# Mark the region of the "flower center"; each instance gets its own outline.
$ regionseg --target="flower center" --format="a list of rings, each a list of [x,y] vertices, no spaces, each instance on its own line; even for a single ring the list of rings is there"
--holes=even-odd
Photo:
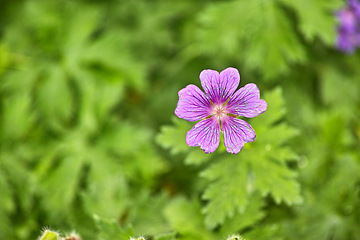
[[[226,115],[228,114],[228,112],[225,106],[221,105],[215,105],[213,106],[213,110],[212,114],[220,120]]]

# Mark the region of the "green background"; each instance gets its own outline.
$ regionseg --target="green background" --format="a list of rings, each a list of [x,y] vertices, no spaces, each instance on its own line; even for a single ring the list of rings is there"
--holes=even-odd
[[[338,51],[335,47],[337,21],[333,13],[346,4],[343,0],[258,0],[218,1],[117,0],[105,1],[35,0],[23,1],[1,0],[0,12],[0,239],[36,239],[44,227],[60,231],[64,236],[74,230],[85,239],[124,239],[141,236],[151,239],[225,239],[233,234],[241,234],[248,240],[302,239],[351,240],[360,239],[360,52],[350,55]],[[194,124],[175,117],[174,112],[178,99],[178,91],[190,83],[200,86],[199,74],[204,68],[220,71],[230,66],[240,69],[241,87],[250,82],[257,84],[269,107],[264,114],[248,121],[257,133],[257,141],[246,144],[238,155],[227,154],[222,143],[214,154],[204,154],[200,149],[186,146],[185,134]]]

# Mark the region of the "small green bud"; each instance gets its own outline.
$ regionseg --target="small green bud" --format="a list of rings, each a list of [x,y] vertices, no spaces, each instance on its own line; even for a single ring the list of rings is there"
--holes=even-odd
[[[45,230],[41,237],[40,236],[39,240],[59,240],[62,238],[60,238],[58,233],[48,230]]]

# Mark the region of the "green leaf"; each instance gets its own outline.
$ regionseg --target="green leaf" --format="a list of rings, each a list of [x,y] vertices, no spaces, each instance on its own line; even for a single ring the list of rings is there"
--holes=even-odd
[[[247,240],[270,240],[268,239],[275,240],[284,240],[285,238],[281,236],[279,229],[280,228],[278,225],[274,224],[267,224],[265,225],[260,225],[248,233],[244,234],[244,236],[246,239]]]
[[[34,190],[36,190],[36,186],[33,173],[29,170],[28,163],[25,159],[30,159],[33,157],[34,151],[33,145],[27,144],[18,144],[2,142],[0,154],[0,190],[1,194],[0,203],[0,217],[2,220],[0,223],[0,239],[13,239],[17,237],[17,233],[21,228],[24,237],[31,237],[30,232],[36,225],[35,219],[31,218],[23,218],[20,224],[13,216],[19,214],[26,216],[32,214],[34,210]]]
[[[254,194],[249,196],[248,203],[247,207],[242,213],[236,212],[232,218],[227,218],[224,223],[221,227],[219,231],[219,236],[224,236],[232,234],[236,232],[241,232],[241,230],[254,225],[265,216],[264,205],[264,199],[258,194]]]
[[[152,185],[156,176],[166,171],[167,169],[167,165],[163,158],[155,150],[151,144],[152,138],[152,134],[149,129],[142,126],[137,126],[125,121],[119,122],[115,120],[109,123],[108,128],[112,131],[104,131],[97,144],[101,150],[102,148],[106,154],[110,153],[122,158],[121,165],[122,163],[122,170],[128,178],[133,180],[142,184],[145,182],[149,185]]]
[[[247,185],[248,171],[246,163],[237,156],[232,156],[230,155],[223,158],[218,162],[214,164],[200,174],[211,181],[213,181],[205,191],[203,195],[204,200],[205,199],[210,201],[203,210],[206,215],[205,222],[208,228],[212,228],[223,223],[226,217],[233,217],[235,212],[236,211],[243,212],[248,204],[247,194],[248,196],[246,185]]]
[[[193,148],[186,157],[185,159],[185,163],[191,165],[199,165],[210,160],[212,157],[212,155],[211,154],[207,154],[202,150],[199,148]]]
[[[0,217],[2,220],[0,224],[0,237],[2,238],[10,235],[12,231],[12,229],[10,223],[10,214],[14,211],[15,207],[11,195],[12,194],[11,187],[8,183],[8,178],[7,180],[5,173],[6,175],[5,169],[2,163],[4,160],[4,156],[0,156],[0,190],[2,194],[2,196],[0,199]]]
[[[253,160],[258,162],[251,164],[253,175],[254,173],[255,178],[255,187],[264,195],[271,194],[276,202],[277,203],[284,201],[290,205],[294,203],[300,203],[302,199],[300,196],[300,185],[293,179],[296,177],[296,173],[289,169],[284,164],[280,164],[270,159],[264,154],[263,156],[259,155],[252,155],[248,154],[247,156],[249,161]],[[259,158],[264,160],[260,164]]]
[[[172,230],[169,225],[165,218],[161,213],[166,205],[170,202],[170,198],[167,194],[163,193],[156,194],[151,192],[147,189],[138,189],[140,190],[135,190],[131,199],[131,203],[127,209],[128,213],[125,223],[126,224],[132,225],[135,232],[147,236],[154,236],[160,233],[166,233]]]
[[[109,121],[109,128],[103,133],[103,137],[99,139],[98,144],[103,148],[113,152],[117,154],[122,155],[132,154],[138,152],[145,145],[150,141],[151,136],[151,132],[147,128],[133,124],[127,121],[122,121],[120,124],[117,119],[113,121]]]
[[[294,160],[297,156],[290,148],[284,145],[288,140],[296,135],[298,131],[279,120],[284,117],[285,110],[281,89],[276,89],[266,94],[264,98],[267,102],[268,108],[265,113],[255,118],[251,123],[257,134],[257,139],[253,142],[246,144],[243,150],[237,155],[227,155],[223,157],[217,157],[217,162],[202,172],[202,175],[211,181],[204,193],[203,197],[209,201],[203,210],[206,215],[205,220],[206,224],[209,228],[213,228],[219,224],[223,224],[227,217],[232,218],[235,213],[245,211],[249,201],[248,199],[254,191],[258,191],[264,196],[271,194],[277,203],[284,201],[288,204],[300,203],[302,199],[300,195],[300,186],[295,177],[297,176],[296,172],[287,166],[287,161]]]
[[[120,81],[108,82],[104,81],[101,81],[97,82],[97,94],[95,97],[95,109],[97,118],[103,122],[107,122],[109,116],[116,106],[120,103],[122,98],[123,98],[124,92],[124,84]]]
[[[7,50],[5,46],[2,44],[0,44],[0,76],[2,75],[3,71],[7,68],[9,61],[9,55],[10,55]]]
[[[356,112],[353,110],[357,108],[356,104],[360,101],[359,93],[358,95],[359,85],[356,79],[358,73],[353,72],[349,72],[349,70],[343,68],[334,63],[333,65],[321,68],[319,72],[321,78],[321,82],[322,88],[320,89],[323,102],[328,106],[336,109],[337,113],[345,118],[356,118]]]
[[[159,155],[154,149],[151,145],[147,145],[143,144],[145,145],[138,150],[134,155],[132,163],[128,165],[128,168],[131,173],[131,178],[136,178],[140,181],[151,185],[155,179],[155,177],[163,173],[167,170],[168,166],[164,160]]]
[[[87,63],[91,66],[95,66],[104,72],[102,73],[112,74],[111,79],[116,82],[132,87],[139,91],[143,92],[147,87],[147,83],[145,74],[146,70],[146,65],[138,59],[134,57],[127,44],[122,34],[119,34],[119,30],[109,30],[105,34],[95,41],[91,43],[81,57],[81,60]]]
[[[158,144],[167,149],[170,149],[171,153],[174,154],[182,152],[186,152],[190,148],[186,143],[185,138],[186,140],[186,134],[190,129],[191,128],[190,123],[184,120],[180,119],[174,117],[172,120],[175,126],[163,126],[160,131],[160,133],[157,137],[156,139]]]
[[[189,131],[191,127],[191,123],[181,119],[174,117],[173,116],[172,121],[175,124],[172,126],[162,126],[160,132],[156,138],[157,143],[164,148],[169,149],[172,154],[175,154],[183,152],[188,153],[185,159],[185,163],[189,165],[199,165],[204,163],[208,161],[213,158],[211,154],[207,154],[199,148],[195,148],[191,147],[186,144],[186,135],[188,131]]]
[[[3,120],[2,127],[2,131],[8,139],[18,139],[24,137],[28,132],[32,126],[34,119],[34,115],[32,112],[30,104],[31,104],[31,98],[30,93],[22,93],[18,93],[10,96],[5,99],[4,100],[2,105],[3,109],[3,114],[2,118]]]
[[[68,3],[68,16],[71,16],[71,20],[65,21],[66,25],[66,33],[63,37],[63,49],[64,63],[69,69],[73,69],[75,67],[81,62],[82,56],[86,52],[86,48],[91,40],[91,36],[97,29],[99,22],[100,22],[101,12],[103,9],[91,4],[84,5],[82,3],[80,12],[77,8],[79,7],[76,2]]]
[[[115,240],[129,240],[131,236],[135,235],[134,234],[133,230],[129,227],[123,229],[113,220],[105,220],[95,215],[94,218],[96,222],[96,224],[99,230],[99,239],[102,240],[110,240],[108,239]]]
[[[252,1],[238,1],[215,3],[210,6],[201,12],[199,19],[201,26],[194,29],[197,39],[194,49],[198,49],[198,52],[208,54],[209,51],[215,55],[224,55],[223,51],[232,58],[238,59],[240,51],[243,60],[249,69],[255,69],[261,71],[266,78],[274,78],[281,74],[288,72],[292,63],[304,62],[306,58],[304,49],[295,30],[294,30],[283,9],[279,7],[275,1],[258,0]]]
[[[304,237],[312,240],[326,238],[330,238],[338,240],[343,239],[355,239],[360,232],[357,226],[360,202],[359,199],[359,185],[360,157],[358,149],[358,140],[349,132],[353,131],[343,116],[339,115],[337,110],[321,112],[320,117],[314,118],[316,131],[313,132],[317,135],[309,139],[303,140],[304,149],[307,153],[309,159],[306,163],[306,168],[302,169],[300,177],[303,185],[307,187],[304,190],[305,204],[296,208],[296,212],[297,218],[293,219],[291,224],[294,228],[292,232],[296,232],[299,239]],[[287,232],[287,236],[293,236],[293,233]],[[302,228],[309,225],[314,227],[309,228]]]
[[[42,201],[46,209],[51,216],[55,218],[60,215],[62,217],[68,217],[65,215],[70,212],[72,203],[79,192],[78,186],[80,179],[82,169],[83,165],[83,159],[79,158],[76,156],[66,156],[60,160],[59,166],[54,169],[49,169],[43,172],[40,176],[40,187],[43,198]],[[43,161],[51,161],[51,159],[43,159]],[[74,177],[67,177],[72,176]]]
[[[207,240],[214,239],[212,235],[208,231],[205,227],[203,223],[203,216],[201,215],[201,211],[200,206],[198,202],[194,200],[193,201],[189,201],[182,197],[177,197],[179,198],[174,199],[170,204],[166,206],[165,211],[165,216],[169,222],[172,227],[184,237],[179,239],[186,239],[190,240],[191,239]]]
[[[252,119],[251,118],[251,123],[252,125],[256,125],[259,127],[265,128],[270,126],[284,117],[287,111],[286,110],[285,105],[285,101],[283,97],[283,92],[282,88],[278,87],[271,91],[267,92],[264,99],[266,100],[267,104],[267,109],[263,114]]]
[[[154,237],[154,240],[175,240],[176,233],[173,232],[173,233],[164,234],[160,235]]]
[[[306,58],[304,49],[298,37],[291,24],[282,10],[274,2],[259,0],[261,1],[257,1],[258,6],[252,6],[258,10],[253,12],[252,20],[255,20],[251,24],[257,25],[258,31],[254,35],[248,47],[245,51],[247,56],[245,60],[248,67],[258,69],[263,72],[264,76],[267,78],[272,78],[289,71],[291,62],[292,63],[304,62]],[[258,18],[262,13],[265,17],[263,18]]]
[[[315,37],[318,37],[327,44],[332,46],[336,37],[336,22],[335,11],[339,9],[343,4],[344,6],[344,1],[339,0],[321,1],[303,0],[299,1],[287,0],[279,0],[294,9],[298,16],[299,20],[299,27],[305,37],[309,41],[314,41]]]
[[[94,158],[92,162],[88,180],[89,184],[87,191],[82,194],[84,205],[89,214],[95,214],[105,218],[112,218],[116,219],[124,213],[128,204],[127,200],[129,196],[128,182],[120,172],[120,167],[111,159],[104,159]]]
[[[300,196],[300,186],[295,179],[297,174],[291,169],[287,167],[286,162],[289,160],[295,160],[297,156],[290,148],[284,145],[289,139],[297,135],[298,131],[284,122],[278,122],[284,115],[286,111],[282,97],[282,93],[281,89],[277,88],[265,95],[264,99],[267,101],[268,107],[267,111],[263,114],[255,118],[251,123],[257,134],[257,139],[250,146],[247,150],[244,157],[248,160],[254,175],[254,180],[256,188],[264,195],[270,193],[278,204],[283,200],[289,204],[300,203],[302,200]],[[253,144],[254,149],[251,148]]]
[[[49,66],[47,74],[44,78],[42,83],[39,87],[37,92],[38,94],[38,101],[37,103],[41,112],[41,116],[43,121],[48,125],[55,128],[63,128],[65,124],[69,121],[69,119],[72,115],[73,107],[73,103],[69,85],[66,74],[58,67],[53,66]]]

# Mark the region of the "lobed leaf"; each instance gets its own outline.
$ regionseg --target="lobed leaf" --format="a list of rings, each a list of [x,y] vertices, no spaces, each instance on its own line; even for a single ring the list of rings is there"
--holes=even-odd
[[[203,210],[206,215],[205,220],[206,224],[209,228],[213,228],[219,224],[223,224],[227,217],[232,218],[236,212],[242,212],[246,210],[249,201],[248,199],[254,191],[258,191],[264,196],[270,194],[278,204],[283,201],[290,205],[296,203],[300,203],[302,200],[300,193],[300,186],[295,177],[297,176],[296,172],[288,167],[286,161],[293,160],[298,156],[287,146],[283,146],[285,142],[296,135],[297,131],[293,128],[288,126],[286,122],[280,121],[283,117],[285,112],[281,89],[275,89],[264,96],[264,99],[267,101],[268,109],[265,113],[255,118],[251,123],[257,134],[257,139],[253,142],[248,144],[238,155],[234,155],[219,157],[217,162],[202,172],[202,176],[206,177],[210,181],[210,185],[205,190],[203,197],[209,201]]]
[[[214,164],[201,173],[202,176],[214,182],[211,183],[206,189],[203,195],[204,200],[209,200],[209,203],[204,207],[203,211],[206,215],[205,220],[206,227],[212,228],[223,223],[226,217],[233,217],[235,211],[243,212],[248,203],[248,193],[246,187],[247,184],[248,170],[247,164],[236,156],[223,157],[219,162]]]
[[[189,201],[182,197],[174,199],[169,205],[167,205],[164,211],[165,216],[168,220],[171,226],[178,232],[185,236],[180,239],[200,239],[207,240],[214,239],[212,235],[207,230],[203,223],[203,217],[201,214],[201,210],[200,206],[198,202],[194,200],[193,201]]]
[[[134,234],[133,230],[129,227],[123,229],[113,220],[109,220],[103,219],[96,215],[94,215],[94,218],[97,226],[99,230],[99,239],[102,240],[114,239],[119,240],[129,240],[131,236],[135,235]]]
[[[299,20],[299,27],[305,37],[309,41],[314,41],[316,37],[318,37],[327,44],[331,46],[334,45],[334,41],[336,37],[336,33],[335,29],[336,23],[336,19],[334,15],[337,9],[339,9],[344,2],[339,0],[322,1],[300,0],[302,1],[280,0],[279,1],[294,9],[298,16]]]
[[[173,122],[175,126],[163,126],[160,133],[157,137],[156,139],[158,144],[165,148],[170,149],[171,153],[174,154],[186,151],[189,147],[186,143],[185,139],[187,131],[190,130],[190,125],[187,121],[176,118],[173,118]]]

